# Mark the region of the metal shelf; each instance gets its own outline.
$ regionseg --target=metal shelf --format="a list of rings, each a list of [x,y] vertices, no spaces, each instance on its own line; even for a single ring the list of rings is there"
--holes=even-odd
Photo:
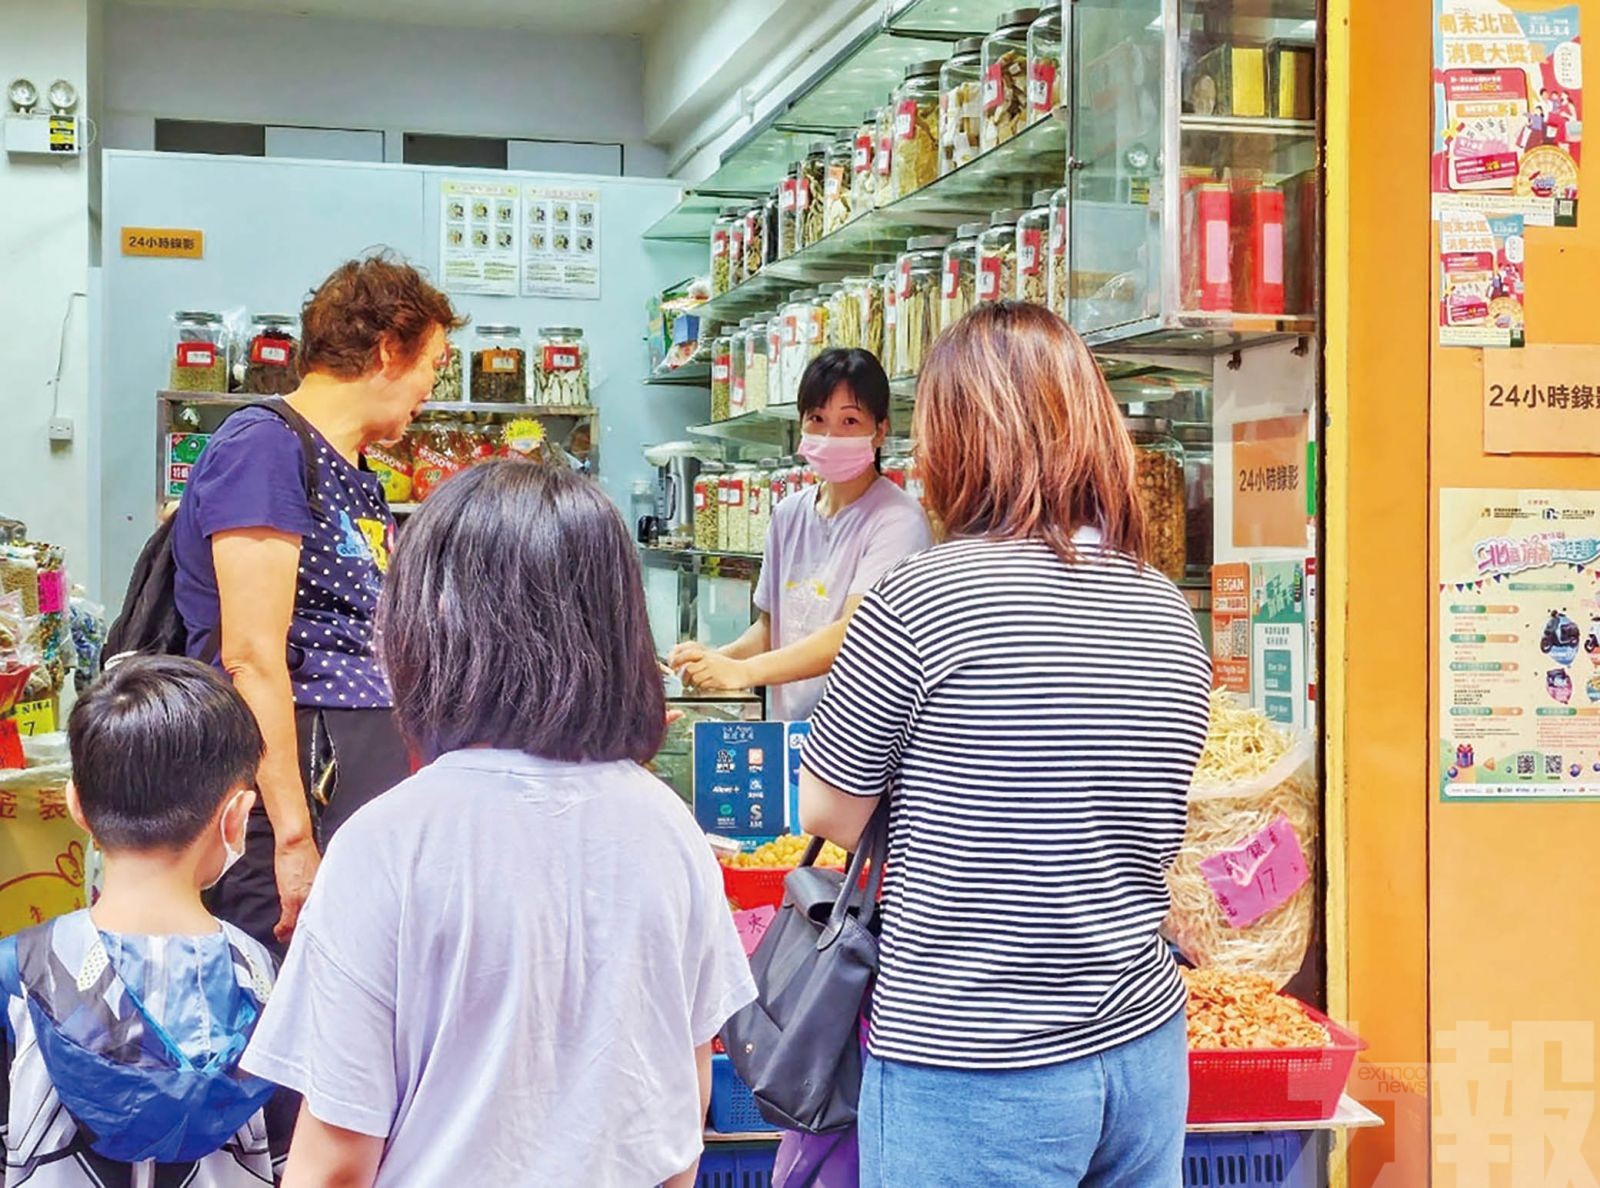
[[[798,422],[798,405],[771,405],[767,409],[746,413],[734,418],[688,427],[688,432],[694,436],[746,444],[780,446],[787,444],[792,426]]]
[[[1097,330],[1084,335],[1090,348],[1127,353],[1153,353],[1179,355],[1212,356],[1273,342],[1297,340],[1318,333],[1317,318],[1225,313],[1211,314],[1181,313],[1166,321],[1155,319]]]
[[[671,369],[660,368],[650,374],[643,382],[648,386],[679,386],[708,387],[710,383],[710,363],[702,361],[688,363],[681,367]]]
[[[1278,137],[1314,137],[1318,134],[1316,120],[1301,120],[1270,118],[1183,114],[1179,118],[1180,129],[1185,132],[1236,135],[1268,135]]]
[[[491,413],[538,417],[555,417],[592,418],[598,414],[594,406],[557,406],[508,403],[430,402],[421,405],[420,413]],[[170,403],[236,407],[260,402],[273,397],[252,394],[161,390],[157,394],[159,400]]]

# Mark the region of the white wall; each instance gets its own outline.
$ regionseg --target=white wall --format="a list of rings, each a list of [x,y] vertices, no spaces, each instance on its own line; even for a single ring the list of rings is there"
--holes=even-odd
[[[383,130],[388,134],[389,160],[400,160],[401,135],[406,131],[574,141],[621,142],[628,176],[661,176],[665,155],[645,142],[642,48],[637,38],[618,36],[545,36],[530,32],[430,27],[272,14],[112,5],[106,13],[107,145],[114,148],[152,148],[155,117]]]
[[[72,294],[89,292],[90,160],[84,157],[58,160],[0,155],[0,413],[5,428],[0,434],[0,512],[25,520],[33,536],[65,546],[75,579],[93,583],[91,508],[97,505],[89,460],[88,301]],[[87,97],[91,85],[89,57],[94,0],[5,0],[0,5],[0,79],[27,77],[44,91],[56,77],[69,80]],[[59,414],[73,418],[80,438],[70,445],[51,447],[47,433],[54,395],[59,397]],[[52,392],[63,320],[71,302],[59,390]]]

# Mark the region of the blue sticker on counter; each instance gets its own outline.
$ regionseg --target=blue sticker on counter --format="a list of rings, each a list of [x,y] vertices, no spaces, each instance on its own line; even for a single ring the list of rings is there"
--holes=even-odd
[[[694,728],[694,811],[697,822],[704,831],[735,840],[770,839],[783,831],[784,794],[787,773],[784,723],[772,722],[696,722]]]
[[[803,743],[809,732],[809,721],[786,723],[787,785],[786,820],[788,831],[795,834],[801,833],[799,807],[799,788]]]

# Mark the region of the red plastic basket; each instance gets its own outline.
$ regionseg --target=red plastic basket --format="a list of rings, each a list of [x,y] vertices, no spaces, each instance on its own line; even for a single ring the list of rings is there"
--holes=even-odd
[[[748,910],[763,906],[781,907],[784,895],[784,879],[794,867],[776,868],[739,868],[722,865],[726,899],[735,910]],[[843,870],[838,867],[826,867],[822,869]]]
[[[1332,1043],[1320,1049],[1190,1050],[1190,1096],[1188,1122],[1197,1124],[1214,1123],[1324,1120],[1334,1116],[1359,1052],[1367,1046],[1361,1039],[1310,1007],[1301,1004],[1309,1017],[1328,1029]]]

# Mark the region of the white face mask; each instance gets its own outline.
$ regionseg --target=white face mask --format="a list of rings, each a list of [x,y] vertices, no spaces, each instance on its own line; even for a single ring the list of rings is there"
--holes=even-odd
[[[240,847],[236,850],[228,840],[226,823],[236,804],[247,798],[245,810],[245,832],[248,827],[248,815],[250,804],[256,794],[253,789],[242,789],[224,811],[219,823],[225,854],[224,861],[215,878],[201,888],[205,892],[216,885],[239,860],[243,858],[245,852],[242,839]]]

